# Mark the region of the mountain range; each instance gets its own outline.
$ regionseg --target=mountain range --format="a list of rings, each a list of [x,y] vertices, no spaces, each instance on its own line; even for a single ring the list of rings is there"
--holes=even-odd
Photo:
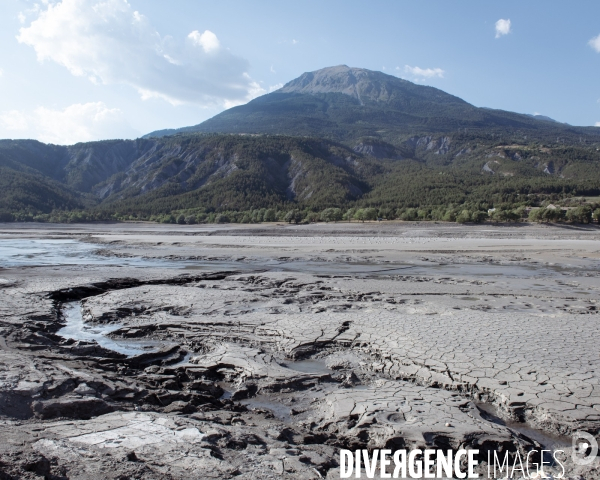
[[[139,218],[183,212],[240,212],[264,208],[318,210],[330,207],[375,206],[396,209],[479,203],[481,208],[504,202],[538,202],[547,196],[594,195],[600,194],[600,129],[593,127],[575,127],[544,117],[476,107],[461,99],[432,87],[419,85],[382,73],[342,65],[306,73],[274,92],[225,111],[196,126],[153,132],[137,140],[115,140],[81,143],[70,146],[47,145],[33,140],[0,140],[0,213],[18,218],[34,218],[60,211],[93,211],[97,218],[128,216]]]

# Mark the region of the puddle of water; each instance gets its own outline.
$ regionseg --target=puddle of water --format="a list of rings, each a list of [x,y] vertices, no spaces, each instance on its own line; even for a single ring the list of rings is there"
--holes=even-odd
[[[82,265],[100,265],[146,267],[181,267],[181,262],[152,259],[145,259],[140,257],[128,258],[108,257],[94,253],[103,246],[95,244],[66,239],[45,239],[41,240],[29,239],[0,239],[0,267],[39,266]]]
[[[232,385],[230,383],[221,381],[223,382],[218,382],[217,385],[223,389],[223,393],[221,397],[219,398],[222,400],[230,399],[231,398],[233,393],[232,389]]]
[[[4,267],[38,265],[54,265],[58,262],[77,263],[78,260],[89,257],[93,250],[99,247],[74,240],[56,240],[8,239],[2,239],[0,242],[0,265]]]
[[[184,358],[177,362],[172,364],[169,365],[171,366],[176,366],[187,365],[192,357],[194,355],[190,352],[186,352]]]
[[[325,374],[333,372],[326,365],[325,360],[319,359],[306,359],[285,363],[281,365],[289,369],[305,373],[314,374]]]
[[[144,353],[153,352],[158,350],[164,345],[158,341],[117,340],[107,337],[108,334],[119,329],[123,325],[88,325],[83,321],[80,302],[71,302],[66,304],[63,310],[63,314],[67,324],[57,332],[58,335],[68,339],[91,342],[95,342],[102,347],[125,355],[130,357]]]
[[[284,422],[289,423],[291,420],[291,411],[290,407],[274,401],[266,396],[260,395],[252,398],[240,400],[239,403],[251,408],[259,408],[271,411],[275,417]]]
[[[552,434],[534,427],[528,424],[507,419],[501,418],[497,409],[494,405],[487,403],[475,403],[485,420],[504,426],[529,438],[536,441],[546,449],[554,451],[564,449],[572,446],[572,442],[571,437],[567,436],[557,435]],[[544,460],[553,461],[551,454],[544,454],[550,456]]]

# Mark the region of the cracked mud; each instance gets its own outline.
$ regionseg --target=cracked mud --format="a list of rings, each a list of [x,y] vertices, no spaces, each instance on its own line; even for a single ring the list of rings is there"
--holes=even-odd
[[[156,225],[49,227],[42,231],[13,226],[0,228],[0,252],[4,252],[0,274],[0,451],[0,478],[146,479],[233,478],[339,478],[339,448],[479,448],[483,463],[488,451],[522,453],[539,447],[570,449],[570,433],[582,430],[600,435],[600,328],[597,299],[600,291],[600,231],[535,226],[506,228],[392,224],[237,228],[199,226],[177,229]],[[595,468],[567,465],[570,478],[600,478]]]

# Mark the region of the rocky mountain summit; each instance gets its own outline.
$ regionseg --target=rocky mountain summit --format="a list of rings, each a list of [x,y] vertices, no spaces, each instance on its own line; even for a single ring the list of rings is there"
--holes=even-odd
[[[493,131],[499,134],[522,130],[534,135],[563,134],[568,125],[560,124],[540,115],[535,116],[485,108],[478,108],[455,96],[433,87],[421,85],[380,72],[340,65],[305,73],[285,85],[280,89],[257,98],[247,104],[229,109],[198,125],[176,129],[152,132],[146,137],[157,137],[179,133],[200,132],[306,135],[313,135],[341,141],[354,141],[365,135],[382,138],[395,145],[416,133],[430,133],[449,132],[465,129]],[[588,135],[596,134],[594,128],[580,128],[576,131]]]
[[[315,94],[336,93],[342,93],[358,100],[362,105],[366,101],[378,102],[384,104],[403,104],[408,107],[410,100],[418,99],[439,104],[451,104],[459,106],[465,106],[470,105],[463,100],[432,87],[421,86],[405,80],[383,73],[360,68],[352,68],[345,65],[342,65],[305,73],[284,85],[277,93]]]

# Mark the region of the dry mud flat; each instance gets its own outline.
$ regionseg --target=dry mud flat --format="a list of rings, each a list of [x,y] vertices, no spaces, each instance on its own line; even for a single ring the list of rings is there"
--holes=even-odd
[[[524,456],[530,449],[561,448],[569,454],[571,432],[600,433],[600,329],[597,300],[600,287],[600,231],[549,227],[479,227],[393,223],[389,224],[245,227],[125,225],[0,227],[0,380],[0,478],[159,478],[339,478],[339,449],[479,448],[482,477],[486,477],[487,451]],[[600,478],[597,466],[576,466],[566,461],[567,478]]]

